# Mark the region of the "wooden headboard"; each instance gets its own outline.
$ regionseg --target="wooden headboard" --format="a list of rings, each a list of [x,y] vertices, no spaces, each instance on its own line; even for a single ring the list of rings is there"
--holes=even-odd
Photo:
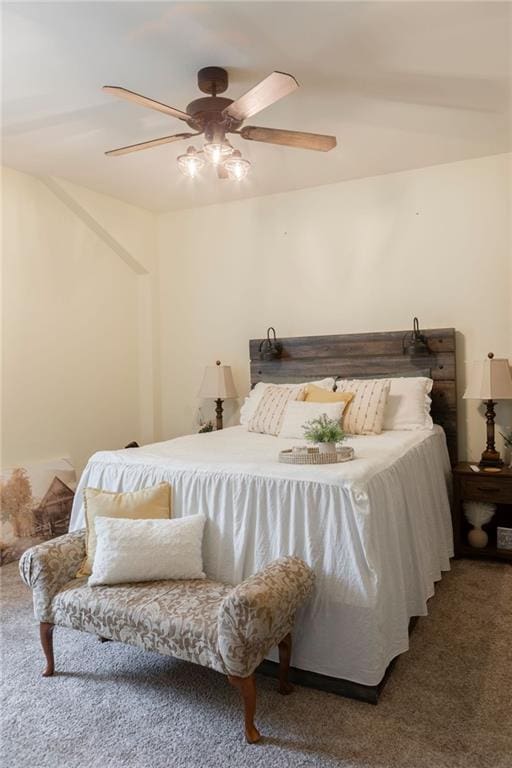
[[[282,356],[276,360],[261,360],[259,350],[262,339],[250,339],[250,355],[251,387],[260,381],[278,383],[308,381],[330,376],[346,378],[385,377],[420,375],[430,376],[434,381],[432,393],[432,421],[442,426],[446,434],[449,453],[452,464],[457,463],[457,404],[455,342],[455,329],[441,329],[421,330],[427,339],[431,354],[411,356],[402,352],[403,340],[408,331],[400,331],[359,334],[280,338],[283,348]]]

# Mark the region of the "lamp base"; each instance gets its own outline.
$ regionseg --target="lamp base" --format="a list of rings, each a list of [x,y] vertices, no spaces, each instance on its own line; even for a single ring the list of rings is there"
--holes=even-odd
[[[223,430],[223,400],[219,398],[215,400],[216,404],[216,430]]]
[[[481,459],[479,463],[479,467],[489,467],[502,468],[504,465],[504,463],[500,456],[499,452],[495,450],[490,450],[486,449],[481,455]]]
[[[494,437],[495,433],[495,411],[494,407],[496,403],[491,398],[485,401],[486,408],[487,436],[487,441],[486,448],[482,454],[479,466],[483,468],[488,467],[500,468],[504,466],[504,462],[501,460],[499,452],[495,448],[495,441]]]

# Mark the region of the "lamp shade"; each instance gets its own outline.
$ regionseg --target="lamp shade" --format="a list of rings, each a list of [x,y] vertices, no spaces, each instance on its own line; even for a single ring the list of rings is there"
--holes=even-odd
[[[471,367],[466,390],[463,396],[466,399],[493,400],[512,399],[512,378],[508,361],[507,359],[498,359],[494,358],[493,354],[489,353],[488,358],[484,361],[474,362]]]
[[[206,366],[201,386],[199,391],[198,396],[202,398],[225,399],[236,398],[238,395],[234,384],[231,367],[227,365],[222,365],[219,360],[215,366]]]

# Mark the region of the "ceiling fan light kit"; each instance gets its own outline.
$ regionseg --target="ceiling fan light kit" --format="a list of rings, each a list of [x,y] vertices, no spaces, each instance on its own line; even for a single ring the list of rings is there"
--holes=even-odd
[[[178,156],[177,163],[179,169],[186,177],[195,178],[204,166],[206,158],[216,169],[218,177],[241,182],[248,174],[252,163],[243,158],[239,150],[235,150],[226,137],[227,133],[235,134],[242,139],[317,151],[328,151],[336,146],[336,137],[303,132],[241,125],[244,121],[297,89],[299,85],[292,75],[275,71],[235,101],[218,95],[228,88],[228,72],[221,67],[206,67],[198,71],[198,88],[208,95],[195,100],[188,104],[185,112],[119,86],[104,86],[103,90],[107,93],[157,111],[186,122],[196,133],[181,133],[119,148],[104,153],[109,156],[118,156],[197,136],[204,135],[205,141],[203,148],[199,150],[192,146],[188,147],[187,152]]]
[[[214,142],[204,144],[204,152],[205,154],[213,165],[217,165],[225,160],[228,156],[232,154],[233,150],[232,146],[228,142],[220,143],[212,143]]]
[[[205,163],[204,159],[201,155],[193,146],[189,146],[186,153],[178,156],[177,159],[177,163],[178,167],[183,174],[184,175],[190,178],[195,178],[204,165]]]
[[[251,164],[248,160],[243,158],[239,150],[234,150],[231,156],[223,164],[230,180],[241,181],[245,178],[250,170]]]

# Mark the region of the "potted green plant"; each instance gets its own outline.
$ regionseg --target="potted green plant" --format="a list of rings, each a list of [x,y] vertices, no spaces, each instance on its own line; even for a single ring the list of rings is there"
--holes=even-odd
[[[328,418],[326,414],[323,414],[318,417],[307,422],[303,426],[305,439],[310,442],[317,443],[320,453],[336,453],[336,443],[342,442],[345,438],[345,434],[338,420]]]

